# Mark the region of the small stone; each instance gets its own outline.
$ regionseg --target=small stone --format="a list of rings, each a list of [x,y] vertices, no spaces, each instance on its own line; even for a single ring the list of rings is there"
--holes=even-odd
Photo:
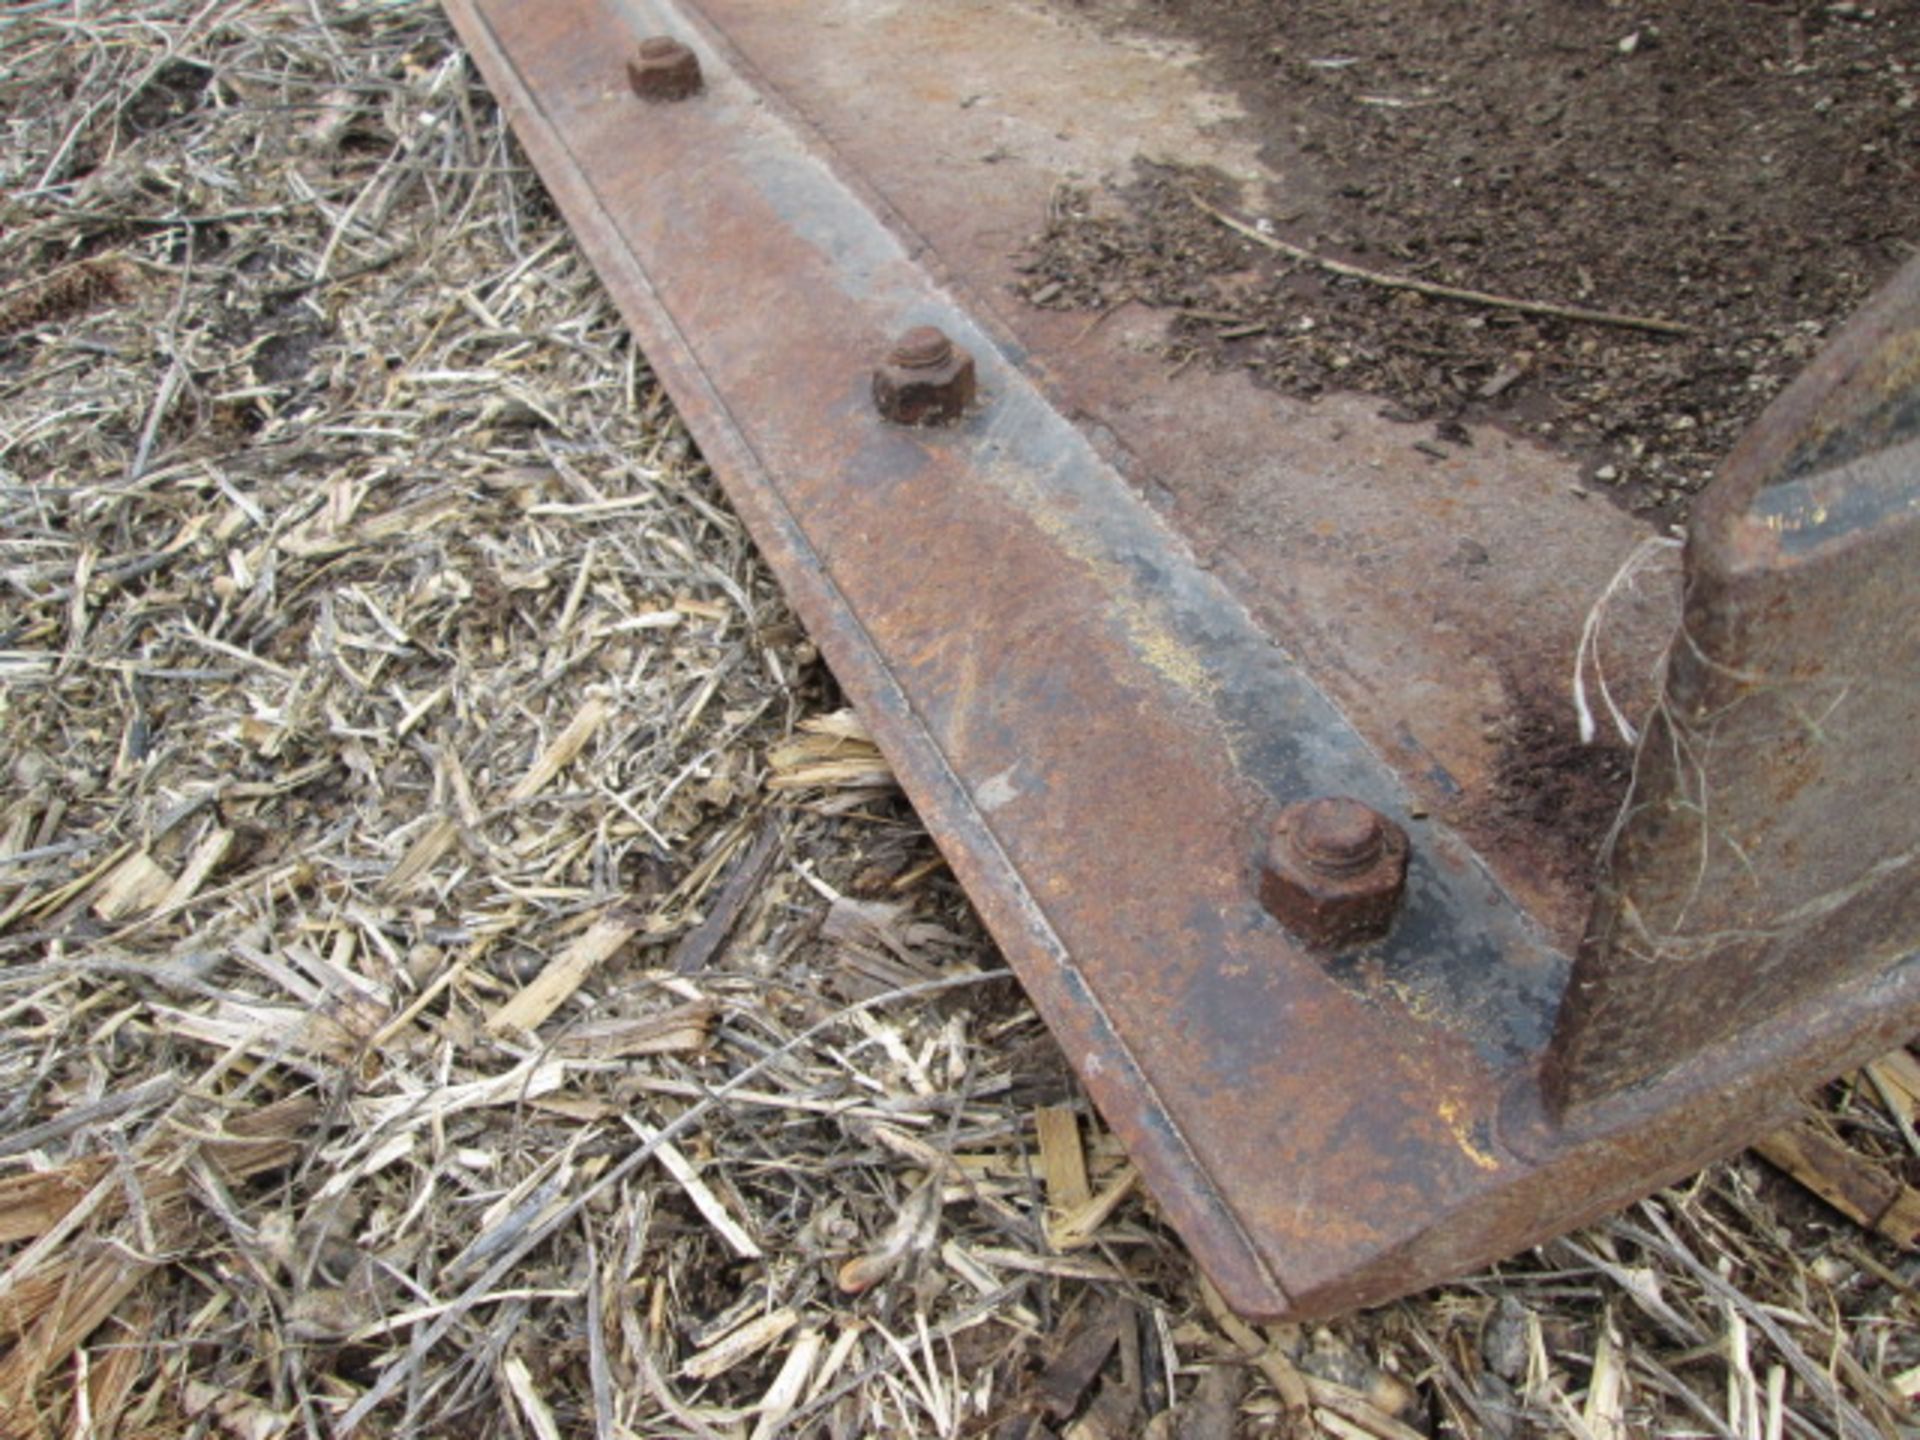
[[[1482,1335],[1480,1346],[1482,1356],[1488,1368],[1505,1379],[1516,1380],[1526,1369],[1529,1351],[1528,1312],[1511,1296],[1502,1296],[1498,1301]]]

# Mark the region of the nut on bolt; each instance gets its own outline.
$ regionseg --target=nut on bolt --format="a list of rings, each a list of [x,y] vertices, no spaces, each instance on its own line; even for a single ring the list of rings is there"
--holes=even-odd
[[[963,414],[975,395],[975,369],[972,357],[934,326],[917,326],[899,338],[873,376],[873,395],[876,406],[884,418],[903,425],[948,424]]]
[[[691,97],[702,89],[703,81],[699,60],[693,51],[683,43],[670,37],[656,36],[641,41],[636,54],[626,62],[632,90],[642,98],[651,101],[676,101]]]
[[[1275,820],[1262,866],[1260,889],[1261,903],[1283,926],[1311,945],[1332,949],[1374,940],[1389,929],[1404,890],[1410,846],[1403,829],[1361,802],[1343,797],[1322,797],[1291,805]]]

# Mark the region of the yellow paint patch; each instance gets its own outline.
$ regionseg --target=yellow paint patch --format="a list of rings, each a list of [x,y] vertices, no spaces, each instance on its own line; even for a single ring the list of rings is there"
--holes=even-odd
[[[1149,610],[1147,605],[1129,593],[1132,578],[1094,551],[1083,531],[1041,500],[1029,476],[1010,467],[1001,472],[1002,487],[1014,495],[1036,527],[1063,551],[1092,571],[1110,600],[1113,614],[1127,632],[1133,650],[1145,664],[1179,688],[1197,695],[1209,694],[1215,686],[1198,654],[1181,640]]]
[[[1476,1143],[1463,1104],[1456,1099],[1446,1099],[1439,1104],[1438,1113],[1448,1127],[1460,1149],[1481,1169],[1491,1171],[1499,1168],[1499,1160]]]

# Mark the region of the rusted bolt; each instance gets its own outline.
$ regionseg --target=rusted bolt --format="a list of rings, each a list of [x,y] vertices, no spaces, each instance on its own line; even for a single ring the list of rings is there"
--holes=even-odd
[[[632,89],[642,98],[651,101],[676,101],[691,97],[702,89],[703,79],[698,58],[688,46],[671,37],[657,36],[640,41],[637,52],[626,64]]]
[[[1339,948],[1379,938],[1390,926],[1405,886],[1409,843],[1401,827],[1357,800],[1326,796],[1289,806],[1274,823],[1262,869],[1260,893],[1263,906],[1286,928],[1310,944],[1326,948]]]
[[[954,353],[950,338],[933,326],[917,326],[905,333],[896,343],[888,357],[890,363],[899,367],[916,371],[934,369],[944,366]]]
[[[962,415],[975,395],[975,369],[972,357],[934,326],[917,326],[901,335],[873,376],[874,403],[885,418],[907,426],[948,423]]]

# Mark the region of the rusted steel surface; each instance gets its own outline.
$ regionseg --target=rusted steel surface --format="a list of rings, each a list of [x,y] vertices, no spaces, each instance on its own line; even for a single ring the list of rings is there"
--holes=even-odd
[[[1742,1032],[1769,1016],[1816,1005],[1834,984],[1911,967],[1920,924],[1920,451],[1920,261],[1912,262],[1744,436],[1700,509],[1690,538],[1684,641],[1673,649],[1667,698],[1650,725],[1631,802],[1575,973],[1553,1052],[1553,1085],[1562,1101],[1576,1105],[1663,1072],[1701,1046]]]
[[[1010,259],[1060,172],[1127,132],[1139,143],[1195,144],[1190,76],[1067,27],[1033,28],[1006,4],[628,0],[448,0],[465,40],[731,497],[1000,943],[1174,1224],[1235,1306],[1250,1315],[1317,1315],[1401,1293],[1534,1241],[1695,1167],[1780,1113],[1801,1084],[1896,1040],[1920,1018],[1920,986],[1906,970],[1858,975],[1824,992],[1817,1014],[1771,1015],[1637,1089],[1599,1095],[1564,1121],[1550,1109],[1539,1075],[1590,894],[1489,806],[1501,715],[1529,692],[1564,689],[1584,612],[1643,533],[1613,511],[1578,500],[1553,459],[1492,437],[1461,460],[1431,465],[1357,399],[1293,408],[1217,376],[1167,384],[1129,315],[1101,324],[999,307]],[[1405,889],[1377,940],[1295,933],[1261,901],[1279,821],[1315,795],[1355,799],[1405,837]],[[972,361],[972,399],[935,407],[945,425],[896,424],[876,407],[876,367],[917,327],[936,328]],[[699,59],[703,90],[671,105],[637,100],[624,64],[649,36],[677,38]],[[1669,593],[1623,606],[1620,655],[1650,660],[1673,614]],[[1773,1086],[1750,1085],[1754,1053],[1765,1056]]]
[[[1118,42],[1049,6],[1044,14],[1013,0],[957,0],[905,5],[858,0],[698,0],[698,8],[762,92],[774,97],[898,227],[912,252],[1004,337],[1023,368],[1214,577],[1306,671],[1431,814],[1462,831],[1507,890],[1569,951],[1579,939],[1589,905],[1585,877],[1595,837],[1568,852],[1552,795],[1531,811],[1503,795],[1504,778],[1539,763],[1527,747],[1528,716],[1564,705],[1582,626],[1595,598],[1650,531],[1584,490],[1577,466],[1495,429],[1476,429],[1471,446],[1435,455],[1411,449],[1420,432],[1382,417],[1378,399],[1330,393],[1311,405],[1282,399],[1240,375],[1191,366],[1170,381],[1164,315],[1133,304],[1099,315],[1031,308],[1015,298],[1023,240],[1041,227],[1060,186],[1128,180],[1134,158],[1210,166],[1243,183],[1248,214],[1291,211],[1289,188],[1231,128],[1237,101],[1206,89],[1188,55]],[[1641,585],[1608,605],[1605,671],[1631,714],[1651,703],[1654,668],[1677,613],[1677,564],[1663,560]]]

